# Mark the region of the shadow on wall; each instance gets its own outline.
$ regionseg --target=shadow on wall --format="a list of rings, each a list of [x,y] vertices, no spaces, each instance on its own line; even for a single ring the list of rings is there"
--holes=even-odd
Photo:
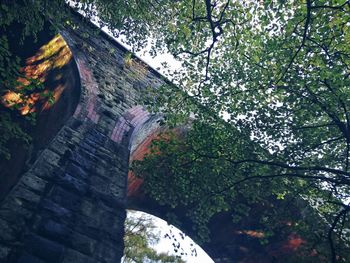
[[[15,55],[21,58],[23,62],[20,71],[24,77],[17,78],[19,84],[12,90],[3,91],[1,97],[0,112],[9,112],[14,116],[13,121],[17,122],[32,138],[31,145],[26,145],[21,141],[13,139],[9,141],[8,146],[11,156],[10,160],[0,159],[0,200],[2,200],[19,179],[20,177],[35,160],[37,156],[48,144],[59,130],[73,114],[76,107],[79,101],[80,93],[80,79],[77,67],[73,58],[72,53],[64,39],[58,34],[53,34],[50,30],[48,25],[45,26],[43,31],[38,34],[37,41],[29,36],[21,45],[19,40],[20,36],[14,34],[17,25],[4,32],[9,40],[10,51]],[[30,84],[30,80],[37,84],[42,88],[32,90],[27,88]],[[34,124],[28,122],[28,116],[35,116],[36,120]],[[16,110],[12,107],[17,104]]]

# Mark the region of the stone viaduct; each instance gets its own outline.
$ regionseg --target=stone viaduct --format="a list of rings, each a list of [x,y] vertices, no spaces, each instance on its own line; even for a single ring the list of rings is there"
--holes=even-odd
[[[40,105],[43,116],[39,121],[39,129],[35,130],[37,146],[23,175],[18,176],[4,187],[0,207],[0,262],[48,262],[52,263],[71,262],[119,262],[123,254],[123,236],[126,208],[135,208],[163,217],[168,208],[161,207],[146,197],[141,198],[136,194],[140,185],[134,183],[127,197],[127,185],[129,158],[142,158],[142,152],[156,133],[158,117],[148,114],[139,103],[140,91],[148,87],[156,87],[165,83],[159,73],[136,58],[125,60],[126,49],[105,33],[97,29],[94,25],[84,22],[77,16],[77,24],[73,28],[68,26],[56,36],[52,36],[39,51],[28,56],[26,69],[28,74],[38,74],[53,85],[55,105]],[[285,262],[280,260],[282,254],[288,256],[290,252],[294,253],[303,240],[299,238],[284,237],[268,249],[262,248],[252,235],[239,233],[228,215],[221,214],[211,224],[211,241],[202,245],[205,251],[217,262]],[[8,175],[3,167],[1,168],[2,178],[20,173],[19,169],[25,165],[22,156]],[[182,230],[191,234],[191,227],[184,224]],[[253,214],[251,219],[247,219],[246,224],[252,223],[255,219]]]

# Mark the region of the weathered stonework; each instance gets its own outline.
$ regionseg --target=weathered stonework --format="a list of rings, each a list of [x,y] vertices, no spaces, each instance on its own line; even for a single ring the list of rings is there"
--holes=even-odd
[[[119,262],[123,252],[123,243],[127,181],[130,145],[130,139],[133,131],[150,116],[137,103],[140,89],[147,86],[156,86],[162,84],[158,74],[136,59],[131,63],[125,64],[124,57],[127,51],[107,35],[99,31],[95,27],[80,21],[79,28],[62,30],[61,35],[68,44],[72,52],[78,69],[81,86],[81,95],[79,103],[73,115],[41,154],[29,170],[21,178],[16,185],[0,204],[0,262]],[[77,21],[82,19],[77,15]]]

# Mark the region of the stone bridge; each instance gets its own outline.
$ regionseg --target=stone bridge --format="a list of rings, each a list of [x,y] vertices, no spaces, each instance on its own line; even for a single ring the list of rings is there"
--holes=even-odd
[[[53,82],[55,105],[41,105],[42,117],[35,132],[37,145],[24,173],[19,177],[19,167],[25,167],[24,157],[17,159],[7,176],[18,175],[3,188],[3,199],[0,204],[0,262],[48,262],[52,263],[71,262],[119,262],[123,254],[124,221],[126,216],[126,208],[136,208],[164,218],[169,208],[160,206],[147,197],[136,194],[141,185],[134,181],[127,196],[127,185],[129,158],[142,158],[142,153],[158,130],[157,121],[159,117],[148,114],[139,103],[141,91],[147,87],[156,87],[165,83],[159,73],[137,58],[125,59],[127,50],[104,32],[98,30],[94,25],[84,22],[77,16],[77,25],[63,29],[60,34],[49,39],[38,53],[31,54],[31,59],[27,60],[28,74],[34,73],[47,76],[46,83]],[[239,226],[233,224],[229,214],[220,214],[210,223],[211,241],[202,245],[205,251],[217,262],[282,262],[283,257],[296,250],[301,239],[284,237],[267,249],[251,236],[238,233]],[[190,234],[193,230],[184,217],[183,231]],[[254,224],[257,215],[250,215],[245,224]],[[45,49],[49,50],[50,56],[44,57]],[[184,215],[184,211],[175,211],[180,217]],[[43,59],[49,61],[46,65],[40,66]],[[2,166],[2,179],[7,172]]]

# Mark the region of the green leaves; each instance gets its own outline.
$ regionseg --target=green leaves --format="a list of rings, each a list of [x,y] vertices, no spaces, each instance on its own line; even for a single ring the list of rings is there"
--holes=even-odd
[[[263,187],[257,189],[255,182],[248,184],[234,184],[247,176],[260,173],[257,168],[248,164],[237,165],[230,162],[229,158],[250,158],[258,150],[247,140],[237,137],[238,132],[226,133],[226,123],[204,123],[194,120],[191,125],[191,129],[186,134],[179,137],[167,134],[162,138],[153,142],[150,152],[143,161],[137,161],[133,163],[133,172],[145,179],[144,187],[149,195],[163,205],[167,205],[174,208],[178,206],[188,207],[188,216],[192,221],[198,234],[197,238],[203,242],[208,239],[208,231],[206,227],[212,216],[220,212],[232,209],[232,202],[238,200],[242,201],[242,191],[248,202],[255,202],[259,194],[270,195]],[[247,216],[250,209],[249,205],[240,204],[235,206],[235,213],[241,216]]]
[[[341,203],[350,197],[349,167],[350,145],[350,91],[350,51],[348,43],[350,28],[349,4],[337,1],[267,1],[261,2],[249,1],[221,2],[212,6],[212,17],[208,17],[203,3],[178,2],[165,27],[159,30],[161,37],[170,52],[183,62],[184,72],[171,75],[180,91],[175,88],[158,90],[157,99],[154,103],[156,111],[162,110],[171,128],[185,121],[190,111],[195,119],[185,137],[180,140],[164,141],[160,154],[148,156],[139,166],[146,168],[139,173],[151,182],[146,188],[150,194],[155,191],[160,202],[171,205],[184,205],[192,208],[190,216],[196,225],[206,224],[215,213],[226,210],[239,197],[251,205],[262,200],[284,203],[301,195],[309,200],[322,199],[328,206],[334,197]],[[318,211],[332,223],[341,204]],[[280,217],[274,208],[269,208],[265,228]],[[302,230],[311,237],[314,228],[304,224]],[[246,215],[237,208],[234,217],[239,220]],[[176,191],[170,192],[163,178],[170,181]],[[213,20],[222,28],[211,31]],[[216,30],[221,32],[219,38],[213,42]],[[218,120],[220,116],[225,116],[226,122]],[[339,252],[342,257],[347,253]],[[210,43],[214,43],[209,52]],[[157,167],[156,171],[150,167]]]
[[[30,93],[43,91],[43,85],[36,80],[26,78],[19,70],[21,65],[20,59],[11,51],[13,47],[10,47],[8,37],[15,33],[8,28],[16,26],[17,39],[21,42],[27,37],[31,37],[35,41],[38,32],[42,31],[45,19],[49,19],[55,25],[62,22],[66,19],[68,12],[65,12],[66,5],[64,1],[59,0],[51,1],[6,1],[0,4],[0,27],[2,34],[0,37],[0,91],[1,103],[9,104],[6,109],[2,104],[0,111],[0,130],[1,134],[0,145],[0,157],[10,158],[8,147],[12,140],[22,140],[25,144],[29,144],[30,138],[26,131],[25,127],[28,121],[33,124],[36,119],[35,113],[29,113],[26,117],[20,116],[17,110],[25,106],[25,100]],[[17,101],[9,103],[5,101],[2,96],[9,92],[15,92],[17,97]],[[53,103],[53,93],[41,93],[42,96],[46,96],[49,102]],[[19,80],[19,76],[29,84],[24,86]],[[34,105],[28,104],[29,108]],[[17,87],[23,87],[18,90]]]

